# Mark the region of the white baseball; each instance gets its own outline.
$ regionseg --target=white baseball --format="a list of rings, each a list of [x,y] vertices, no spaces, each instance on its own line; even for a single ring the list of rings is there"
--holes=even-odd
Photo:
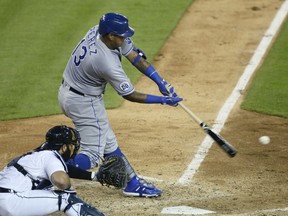
[[[268,136],[261,136],[259,139],[259,143],[263,144],[264,145],[271,143],[270,142],[270,137]]]

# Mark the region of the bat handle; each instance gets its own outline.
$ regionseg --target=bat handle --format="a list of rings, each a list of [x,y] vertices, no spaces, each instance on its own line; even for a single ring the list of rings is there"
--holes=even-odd
[[[202,125],[205,123],[200,119],[189,109],[181,102],[178,102],[178,104],[184,111],[190,115],[195,122],[197,122],[202,128]]]

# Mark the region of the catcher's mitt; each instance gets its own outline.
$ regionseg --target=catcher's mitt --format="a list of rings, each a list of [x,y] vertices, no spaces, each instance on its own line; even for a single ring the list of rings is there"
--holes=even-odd
[[[96,174],[97,179],[101,184],[110,187],[108,186],[113,186],[118,189],[123,188],[126,186],[128,176],[126,170],[126,166],[124,160],[121,156],[115,155],[111,156],[108,156],[100,166],[98,171]]]

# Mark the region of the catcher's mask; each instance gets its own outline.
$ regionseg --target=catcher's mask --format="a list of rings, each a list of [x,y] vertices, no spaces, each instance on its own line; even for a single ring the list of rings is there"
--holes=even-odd
[[[56,126],[48,130],[46,134],[46,141],[42,147],[44,149],[55,150],[59,150],[62,146],[66,144],[67,145],[72,144],[74,148],[73,152],[69,153],[70,158],[74,158],[77,153],[80,147],[80,135],[78,131],[70,127],[63,125],[59,126]]]

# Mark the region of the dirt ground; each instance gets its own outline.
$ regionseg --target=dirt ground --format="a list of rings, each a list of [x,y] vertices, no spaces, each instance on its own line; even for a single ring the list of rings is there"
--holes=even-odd
[[[187,206],[214,211],[214,215],[258,215],[262,216],[287,215],[288,179],[288,168],[286,164],[288,159],[288,119],[279,118],[241,110],[240,103],[245,95],[245,91],[229,116],[221,134],[238,149],[238,154],[233,158],[228,157],[218,146],[213,145],[200,167],[189,184],[180,186],[177,182],[193,158],[205,135],[201,130],[180,107],[137,104],[126,101],[120,108],[108,111],[110,121],[122,149],[139,175],[146,177],[164,191],[163,196],[153,199],[124,197],[119,190],[103,187],[97,183],[73,180],[79,196],[101,210],[107,215],[161,215],[162,208],[177,206]],[[212,125],[220,109],[234,87],[283,1],[277,0],[195,0],[153,63],[159,72],[176,87],[177,93],[185,99],[183,103],[192,110],[208,124]],[[72,125],[69,119],[62,115],[0,122],[0,136],[1,140],[0,151],[1,158],[0,167],[4,167],[8,160],[37,146],[43,141],[45,132],[51,127],[60,124]],[[158,94],[158,89],[148,78],[143,77],[136,86],[139,91]],[[271,136],[271,143],[267,145],[258,144],[258,138],[263,135]]]

